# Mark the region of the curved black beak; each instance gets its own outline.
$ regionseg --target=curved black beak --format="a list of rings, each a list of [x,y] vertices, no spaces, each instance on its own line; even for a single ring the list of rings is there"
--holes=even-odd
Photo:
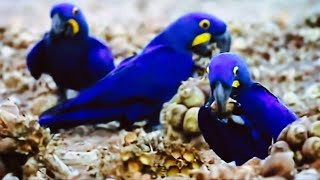
[[[210,46],[210,42],[206,42],[206,43],[199,44],[192,47],[192,51],[197,54],[201,56],[208,57],[210,57],[212,54],[212,47]]]
[[[212,48],[210,47],[212,36],[211,34],[206,32],[207,33],[203,33],[196,36],[193,41],[192,44],[191,48],[193,52],[200,55],[200,56],[204,56],[208,57],[211,56],[212,52],[211,51]]]
[[[231,36],[229,32],[227,30],[225,33],[219,36],[213,38],[213,39],[216,43],[218,48],[220,49],[220,53],[224,52],[228,52],[230,51],[231,43]]]
[[[230,97],[232,91],[232,87],[225,87],[222,83],[218,82],[211,86],[212,93],[212,97],[213,95],[214,99],[217,103],[218,110],[218,114],[223,116],[223,115],[227,113],[227,109],[226,107],[228,98]]]
[[[71,24],[70,24],[68,20],[64,20],[59,14],[55,14],[54,16],[53,14],[52,21],[51,32],[54,36],[63,37],[73,36],[73,28]]]
[[[208,99],[207,103],[205,105],[206,108],[210,108],[213,103],[214,103],[215,99],[213,95],[211,95]]]
[[[221,35],[217,36],[210,36],[212,35],[208,33],[204,33],[199,35],[195,38],[191,50],[195,53],[205,57],[209,57],[213,54],[212,53],[213,48],[212,43],[216,43],[217,47],[220,49],[220,53],[230,51],[231,43],[231,36],[229,32],[227,31]]]

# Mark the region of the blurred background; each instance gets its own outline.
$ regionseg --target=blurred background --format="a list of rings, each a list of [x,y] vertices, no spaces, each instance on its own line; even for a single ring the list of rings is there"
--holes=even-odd
[[[67,1],[78,4],[83,9],[90,24],[98,24],[100,23],[112,25],[112,23],[120,23],[127,24],[142,21],[146,22],[153,20],[169,22],[186,12],[195,11],[204,11],[212,13],[227,21],[234,20],[232,21],[260,22],[280,17],[285,18],[290,22],[294,20],[302,18],[301,15],[309,14],[315,12],[320,12],[320,4],[318,0],[265,0],[261,1],[251,0],[188,0],[181,1],[163,0],[74,0]],[[63,1],[59,0],[43,0],[39,1],[35,0],[1,0],[0,5],[0,26],[4,26],[12,24],[30,28],[30,30],[35,31],[39,28],[43,31],[44,29],[48,29],[50,24],[49,17],[49,12],[52,5]]]

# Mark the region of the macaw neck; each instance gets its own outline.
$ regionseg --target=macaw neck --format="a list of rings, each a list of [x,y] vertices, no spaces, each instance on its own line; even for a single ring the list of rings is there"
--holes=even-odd
[[[83,39],[88,39],[89,37],[89,29],[87,24],[83,25],[82,26],[82,27],[77,35],[74,36],[74,38],[75,38],[78,39],[76,38]]]
[[[85,41],[88,40],[89,36],[88,33],[84,34],[80,33],[82,34],[79,34],[73,37],[75,40],[81,40]]]
[[[82,27],[81,25],[80,32],[79,30],[78,34],[74,35],[72,38],[72,39],[77,40],[87,40],[89,37],[89,32],[88,27],[87,25],[83,25]]]
[[[192,55],[192,53],[191,49],[187,48],[186,43],[182,41],[177,40],[175,37],[168,36],[169,33],[165,32],[167,31],[165,30],[154,38],[144,49],[146,49],[149,47],[153,46],[164,45],[172,48],[178,52],[185,54]]]
[[[75,36],[69,37],[65,37],[57,35],[56,35],[50,31],[50,33],[49,33],[51,41],[67,40],[72,42],[73,41],[77,42],[86,41],[89,39],[89,36],[87,31],[81,31],[77,34]]]

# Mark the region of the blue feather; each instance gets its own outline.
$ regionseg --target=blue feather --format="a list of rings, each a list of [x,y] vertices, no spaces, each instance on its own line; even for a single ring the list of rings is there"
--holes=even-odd
[[[31,75],[38,79],[42,73],[49,74],[60,88],[68,89],[81,90],[93,84],[115,68],[111,52],[106,45],[94,38],[88,35],[88,26],[80,9],[77,14],[72,14],[73,10],[77,6],[67,3],[63,3],[54,6],[51,12],[51,16],[54,17],[52,30],[45,34],[42,40],[36,44],[27,57],[27,65],[31,73]],[[68,22],[73,19],[79,27],[79,32],[73,32],[71,28],[77,28],[72,26]]]

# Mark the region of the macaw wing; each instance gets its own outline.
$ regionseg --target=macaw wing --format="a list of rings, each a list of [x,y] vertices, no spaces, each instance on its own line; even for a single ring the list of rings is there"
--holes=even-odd
[[[45,40],[42,40],[36,44],[27,55],[27,66],[32,76],[36,79],[38,79],[44,71],[45,49]]]
[[[242,106],[246,106],[246,111],[245,115],[260,132],[264,132],[270,134],[275,140],[283,128],[284,128],[289,124],[296,120],[297,118],[296,114],[292,111],[277,97],[273,94],[267,89],[258,83],[254,83],[251,88],[250,93],[246,96],[246,100],[251,98],[250,103],[242,103]]]
[[[110,50],[103,44],[97,40],[93,38],[92,37],[89,41],[89,51],[87,65],[89,73],[91,76],[92,81],[96,81],[102,78],[115,68],[113,58],[113,56]]]
[[[232,161],[236,161],[237,164],[241,164],[253,157],[265,158],[268,152],[268,148],[271,143],[271,138],[263,139],[263,137],[259,135],[256,135],[252,132],[254,131],[251,127],[237,124],[230,121],[226,123],[219,121],[216,113],[212,112],[210,108],[203,107],[202,106],[199,111],[198,118],[199,127],[203,136],[210,147],[214,152],[224,160],[228,162]]]
[[[126,58],[122,60],[118,66],[119,67],[127,64],[131,62],[130,61],[133,59],[136,59],[134,58],[138,55],[137,54],[133,54],[133,55]]]
[[[187,70],[183,68],[179,69],[179,61],[175,64],[174,60],[188,61],[189,59],[192,62],[191,56],[186,60],[186,56],[177,53],[170,48],[163,46],[159,46],[152,48],[144,53],[137,56],[124,66],[115,69],[93,86],[83,91],[75,98],[67,102],[61,106],[59,111],[67,111],[83,107],[104,106],[113,105],[129,101],[133,101],[141,99],[146,100],[157,102],[161,101],[163,97],[168,95],[168,91],[176,91],[181,81],[188,77],[188,68]],[[176,71],[180,71],[177,76]],[[178,75],[182,73],[182,77]],[[191,71],[192,64],[189,70]],[[170,87],[172,86],[178,86],[176,87]]]

